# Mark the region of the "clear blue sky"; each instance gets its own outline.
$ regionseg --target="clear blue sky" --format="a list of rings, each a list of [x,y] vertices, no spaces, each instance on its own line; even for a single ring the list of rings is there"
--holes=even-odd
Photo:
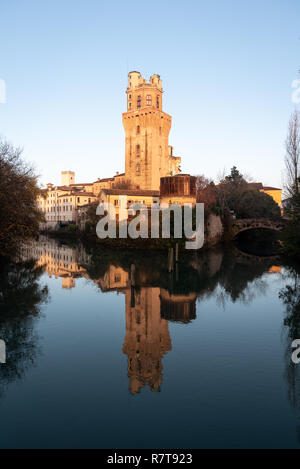
[[[77,182],[93,181],[98,177],[107,177],[124,170],[124,133],[120,114],[126,110],[125,90],[127,85],[127,72],[138,69],[146,79],[155,72],[162,76],[164,91],[164,110],[174,117],[170,138],[176,155],[182,156],[182,171],[194,174],[204,174],[212,178],[235,165],[258,181],[277,186],[282,184],[284,144],[289,116],[295,106],[291,99],[293,80],[299,78],[300,60],[300,0],[154,0],[150,1],[54,0],[0,0],[0,79],[5,79],[7,90],[7,104],[0,104],[0,134],[16,145],[23,146],[25,158],[34,163],[43,183],[60,181],[60,170],[75,170]]]

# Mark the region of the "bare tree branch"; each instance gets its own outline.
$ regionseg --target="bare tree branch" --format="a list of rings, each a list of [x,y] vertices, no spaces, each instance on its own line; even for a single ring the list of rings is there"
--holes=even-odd
[[[300,144],[300,117],[298,111],[294,111],[291,116],[289,123],[288,129],[288,133],[285,146],[286,150],[285,162],[286,174],[285,189],[287,197],[291,197],[294,195],[299,193],[299,178]]]

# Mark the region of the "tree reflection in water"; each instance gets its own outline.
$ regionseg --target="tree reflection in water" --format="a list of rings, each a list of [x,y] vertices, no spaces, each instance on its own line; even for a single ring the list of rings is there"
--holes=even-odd
[[[172,346],[169,331],[169,321],[187,324],[196,319],[196,303],[213,296],[216,301],[223,304],[239,301],[250,303],[256,296],[265,294],[267,283],[262,275],[274,268],[274,258],[263,259],[240,252],[233,248],[221,248],[209,251],[196,253],[187,252],[181,253],[173,273],[168,273],[167,252],[144,252],[104,249],[79,244],[75,247],[57,243],[54,239],[42,237],[39,242],[31,244],[24,253],[24,258],[35,257],[37,265],[45,265],[49,275],[61,279],[62,288],[69,289],[76,287],[76,279],[84,277],[93,281],[102,292],[115,292],[124,294],[125,303],[126,329],[122,352],[127,355],[129,387],[131,393],[136,394],[145,386],[149,386],[152,391],[159,391],[162,381],[162,360],[164,355],[172,350]]]
[[[300,417],[300,374],[299,365],[293,363],[291,359],[292,353],[293,351],[291,347],[293,341],[300,338],[300,270],[299,266],[291,266],[287,268],[289,283],[280,291],[279,296],[286,308],[286,316],[284,322],[284,330],[286,343],[285,352],[285,360],[286,364],[285,375],[288,385],[288,395],[289,401]],[[298,440],[300,444],[300,424],[297,429],[298,433]]]
[[[34,365],[36,358],[39,353],[38,338],[34,330],[36,320],[40,314],[40,309],[42,304],[47,301],[48,295],[48,291],[47,287],[42,287],[39,283],[39,279],[43,271],[43,267],[35,267],[35,261],[26,260],[28,261],[14,263],[6,260],[2,260],[0,270],[0,338],[5,341],[7,355],[5,365],[0,365],[0,398],[9,383],[22,378],[28,368]]]
[[[127,357],[128,367],[129,389],[132,394],[138,393],[145,386],[149,386],[152,391],[159,391],[162,383],[162,358],[173,349],[169,332],[169,321],[187,324],[196,319],[196,304],[211,296],[224,306],[229,303],[240,301],[247,304],[254,300],[255,296],[266,294],[267,283],[262,274],[281,268],[274,265],[274,258],[265,259],[242,253],[233,248],[219,249],[197,253],[181,252],[173,273],[168,273],[167,252],[144,252],[113,250],[81,245],[71,246],[61,244],[50,238],[42,237],[39,241],[27,246],[23,251],[23,260],[34,258],[36,262],[34,270],[24,267],[10,274],[13,286],[5,286],[7,306],[11,308],[11,314],[18,319],[16,323],[10,320],[11,341],[19,337],[15,344],[10,344],[16,357],[26,352],[27,360],[19,360],[18,369],[22,370],[21,363],[25,364],[33,360],[37,349],[33,330],[34,316],[39,314],[38,307],[47,297],[47,290],[41,289],[36,281],[40,272],[39,268],[45,265],[48,274],[61,279],[62,288],[67,289],[75,288],[77,279],[83,277],[92,281],[103,292],[115,292],[124,294],[124,305],[126,324],[123,352]],[[5,284],[5,275],[1,281]]]

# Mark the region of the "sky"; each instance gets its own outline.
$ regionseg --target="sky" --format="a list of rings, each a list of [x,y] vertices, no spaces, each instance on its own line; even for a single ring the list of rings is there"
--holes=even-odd
[[[147,79],[157,72],[163,81],[163,110],[173,116],[169,142],[174,148],[174,155],[182,157],[182,172],[216,179],[235,165],[244,174],[267,185],[281,187],[284,168],[284,145],[290,113],[300,106],[292,100],[293,80],[300,79],[300,0],[159,0],[144,1],[60,0],[0,0],[0,135],[16,146],[22,147],[24,158],[33,164],[42,184],[50,183],[59,184],[61,170],[74,170],[77,182],[90,182],[125,170],[125,140],[121,113],[126,111],[127,74],[136,69]]]

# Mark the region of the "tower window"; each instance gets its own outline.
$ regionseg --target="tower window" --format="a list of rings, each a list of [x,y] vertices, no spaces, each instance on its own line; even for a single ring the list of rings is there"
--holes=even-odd
[[[132,103],[130,101],[128,107],[129,105],[129,109],[131,109],[132,105]]]
[[[133,95],[129,94],[129,98],[131,101],[132,96]]]
[[[160,102],[159,97],[157,94],[156,101],[156,106],[158,110],[160,106]]]
[[[136,310],[136,323],[139,324],[141,323],[141,314],[139,310]]]
[[[137,134],[140,134],[140,127],[138,124],[136,131]]]
[[[140,94],[137,98],[137,108],[140,108],[141,106],[141,98]]]
[[[147,106],[151,106],[152,103],[152,99],[151,95],[147,95],[146,100]]]
[[[136,156],[139,157],[140,157],[140,145],[138,145],[140,144],[136,145]]]

